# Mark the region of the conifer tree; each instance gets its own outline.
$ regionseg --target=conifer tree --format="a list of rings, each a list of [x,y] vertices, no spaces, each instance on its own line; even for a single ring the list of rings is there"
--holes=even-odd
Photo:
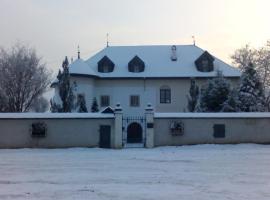
[[[73,91],[70,83],[70,79],[69,68],[68,69],[69,63],[67,57],[66,57],[62,65],[63,70],[61,73],[60,69],[57,77],[59,81],[59,95],[62,101],[62,106],[59,112],[70,112],[72,111],[74,98]]]
[[[196,79],[191,79],[191,83],[190,87],[189,94],[187,97],[188,101],[188,111],[191,112],[195,112],[196,107],[198,102],[199,94],[199,87],[196,85],[195,80]]]
[[[227,100],[223,103],[222,112],[238,112],[240,111],[239,107],[240,103],[238,97],[238,91],[234,89],[234,90],[231,91],[229,95]]]
[[[265,109],[265,95],[262,83],[261,82],[258,74],[255,69],[253,64],[251,62],[245,69],[243,73],[242,73],[240,86],[239,91],[239,103],[240,101],[239,107],[242,112],[263,112]]]
[[[88,112],[86,105],[85,96],[81,94],[79,94],[77,100],[77,105],[79,108],[78,107],[78,112],[83,113]]]
[[[223,76],[222,72],[218,71],[217,73],[217,77],[214,78],[208,81],[208,83],[205,88],[204,87],[201,91],[200,104],[198,110],[200,112],[218,112],[222,111],[223,105],[228,99],[228,97],[230,93],[230,84]]]
[[[98,99],[94,98],[93,101],[91,108],[91,112],[95,113],[98,112],[99,112],[97,100]]]

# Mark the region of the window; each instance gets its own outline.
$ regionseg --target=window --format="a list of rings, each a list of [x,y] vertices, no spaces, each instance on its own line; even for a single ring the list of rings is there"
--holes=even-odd
[[[42,122],[37,122],[39,123],[33,123],[31,126],[32,130],[31,128],[32,132],[32,137],[38,138],[42,138],[46,136],[46,132],[47,128],[46,129],[46,124]]]
[[[135,56],[128,64],[128,68],[129,72],[138,73],[143,72],[145,68],[145,63],[137,56]]]
[[[225,138],[225,124],[214,124],[213,128],[214,130],[214,137],[217,138]]]
[[[110,106],[110,97],[107,95],[103,95],[102,97],[101,95],[100,103],[101,107],[106,107]]]
[[[104,65],[103,68],[103,73],[109,73],[109,66],[108,65]]]
[[[202,61],[202,68],[207,70],[207,69],[209,65],[209,61],[206,59]]]
[[[170,104],[171,102],[171,89],[169,87],[165,86],[164,86],[160,88],[160,103],[163,104]]]
[[[140,66],[138,65],[134,65],[134,71],[135,73],[139,73],[140,71]]]
[[[137,95],[134,95],[130,96],[130,106],[133,107],[139,107],[140,105],[140,97]]]
[[[108,58],[110,57],[104,56],[98,63],[98,72],[104,73],[108,73],[113,72],[115,64]]]

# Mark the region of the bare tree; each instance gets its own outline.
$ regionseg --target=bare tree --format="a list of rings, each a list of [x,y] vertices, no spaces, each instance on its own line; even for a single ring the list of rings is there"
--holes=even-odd
[[[27,112],[30,108],[35,100],[41,96],[45,91],[50,83],[51,74],[46,68],[45,64],[41,63],[41,58],[37,56],[36,51],[33,49],[21,44],[17,43],[9,50],[1,48],[0,53],[0,98],[4,98],[0,102],[0,107],[3,112]]]
[[[30,110],[36,112],[40,113],[48,111],[49,105],[49,103],[47,99],[42,96],[34,100]]]
[[[243,72],[247,68],[248,68],[250,63],[253,63],[255,68],[261,79],[263,85],[263,89],[265,90],[270,89],[270,41],[268,41],[267,44],[262,47],[257,49],[253,48],[252,48],[248,45],[235,51],[231,58],[234,64]]]

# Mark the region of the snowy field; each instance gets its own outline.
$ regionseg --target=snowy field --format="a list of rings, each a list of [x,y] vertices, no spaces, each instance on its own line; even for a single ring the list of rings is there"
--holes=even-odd
[[[17,199],[68,200],[72,199],[76,200],[87,199],[93,200],[97,199],[143,200],[157,200],[161,199],[168,200],[223,200],[231,199],[239,200],[270,199],[270,146],[246,144],[247,145],[210,145],[175,147],[169,147],[150,149],[133,149],[115,150],[93,149],[74,149],[48,150],[42,149],[0,150],[0,199]]]

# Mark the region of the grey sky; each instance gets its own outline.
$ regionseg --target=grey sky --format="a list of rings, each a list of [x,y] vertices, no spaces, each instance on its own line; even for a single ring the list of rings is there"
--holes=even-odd
[[[106,32],[110,33],[110,45],[173,44],[187,44],[192,43],[192,35],[196,36],[198,46],[208,50],[226,61],[229,61],[228,57],[235,49],[240,47],[247,43],[256,46],[261,45],[268,39],[270,39],[270,28],[269,24],[270,14],[269,9],[270,5],[270,1],[266,0],[0,0],[0,45],[6,47],[10,46],[19,40],[36,48],[39,55],[43,56],[49,67],[55,70],[59,67],[65,55],[76,57],[77,45],[81,46],[82,57],[86,59],[99,50],[106,46]]]

